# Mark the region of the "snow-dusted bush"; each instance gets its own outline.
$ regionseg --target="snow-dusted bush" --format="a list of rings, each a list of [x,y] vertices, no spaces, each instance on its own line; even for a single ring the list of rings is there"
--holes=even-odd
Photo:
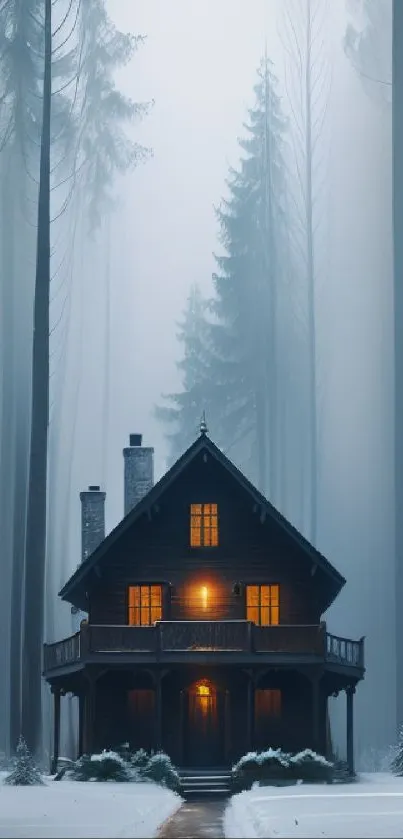
[[[38,769],[23,737],[20,736],[16,752],[16,757],[14,763],[14,767],[10,774],[4,780],[4,784],[19,786],[26,786],[43,785],[43,780],[41,774]]]
[[[141,776],[144,780],[153,781],[162,785],[174,791],[178,791],[180,787],[180,781],[179,776],[171,761],[170,757],[166,754],[162,752],[158,752],[150,756],[146,765],[140,770]]]
[[[130,765],[135,769],[141,774],[146,767],[150,760],[150,755],[144,749],[140,748],[140,749],[130,755]]]
[[[271,783],[275,785],[294,783],[298,781],[309,782],[332,782],[334,765],[323,757],[309,749],[305,750],[293,755],[278,749],[270,748],[262,752],[250,752],[245,755],[233,766],[231,775],[233,792],[250,789],[254,783],[265,784]]]
[[[356,774],[351,774],[348,764],[345,760],[338,759],[334,761],[333,772],[333,783],[351,783],[356,782],[357,778]]]
[[[134,780],[135,776],[133,771],[127,761],[116,752],[104,750],[101,754],[85,755],[81,756],[65,774],[65,777],[78,781],[104,781],[127,782]]]
[[[391,764],[391,768],[393,773],[398,776],[403,776],[403,726],[401,726],[399,730],[398,741],[396,747],[395,754],[392,760]]]
[[[377,772],[389,772],[397,755],[398,749],[398,744],[396,744],[381,748],[369,747],[363,750],[358,755],[357,762],[357,767],[360,772],[370,773]]]
[[[259,755],[260,776],[261,780],[265,779],[288,780],[290,775],[290,755],[282,751],[280,748],[276,749],[269,748],[269,749],[262,752]]]
[[[237,763],[233,765],[231,773],[231,788],[234,793],[244,790],[251,789],[254,783],[260,779],[260,773],[259,758],[257,752],[248,752],[247,754],[243,755]]]
[[[297,780],[301,780],[304,782],[321,782],[332,783],[333,778],[334,764],[329,761],[323,756],[309,749],[305,749],[289,758],[289,762],[290,774]]]
[[[255,782],[266,782],[270,780],[274,783],[287,781],[289,777],[289,755],[284,752],[280,749],[274,749],[270,748],[261,753],[250,752],[240,758],[240,759],[232,768],[232,772],[231,776],[233,792],[250,789]]]

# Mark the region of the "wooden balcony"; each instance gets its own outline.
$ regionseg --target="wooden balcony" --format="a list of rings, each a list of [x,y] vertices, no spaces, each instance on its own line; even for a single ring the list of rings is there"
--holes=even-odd
[[[272,663],[286,664],[299,663],[327,663],[336,667],[353,668],[360,679],[364,669],[364,639],[357,641],[338,637],[327,633],[325,624],[306,626],[287,625],[271,626],[257,626],[246,620],[234,621],[162,621],[150,627],[95,625],[83,625],[80,632],[59,642],[44,645],[44,675],[50,678],[58,673],[74,670],[93,663],[117,664],[198,663]]]

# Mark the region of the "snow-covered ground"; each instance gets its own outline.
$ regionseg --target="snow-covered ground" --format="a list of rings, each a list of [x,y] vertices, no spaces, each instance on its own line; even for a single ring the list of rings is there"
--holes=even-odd
[[[0,839],[49,839],[60,839],[80,837],[135,839],[154,837],[159,827],[181,804],[180,797],[168,790],[151,783],[78,782],[68,781],[55,782],[49,779],[44,787],[12,787],[4,786],[0,777]]]
[[[403,778],[396,778],[388,774],[376,773],[361,775],[359,783],[348,785],[302,785],[280,788],[266,787],[240,793],[231,799],[224,816],[225,839],[265,839],[269,837],[293,839],[307,837],[314,839],[343,839],[348,836],[354,839],[396,839],[403,836]]]

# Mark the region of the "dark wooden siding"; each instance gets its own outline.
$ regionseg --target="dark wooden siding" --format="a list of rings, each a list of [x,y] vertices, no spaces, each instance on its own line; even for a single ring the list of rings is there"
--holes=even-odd
[[[312,565],[296,543],[275,523],[261,518],[261,510],[255,507],[247,494],[232,481],[223,468],[209,458],[205,463],[200,456],[173,488],[162,498],[158,508],[143,516],[114,546],[102,566],[100,579],[93,576],[89,584],[90,619],[92,623],[120,624],[127,622],[127,589],[130,584],[142,582],[170,584],[170,596],[166,599],[164,617],[168,619],[233,619],[245,617],[245,597],[234,593],[234,583],[278,583],[280,587],[280,622],[287,624],[319,623],[322,611],[324,580],[322,572],[312,575]],[[189,509],[192,502],[217,502],[219,510],[219,546],[215,548],[189,548]],[[202,609],[200,602],[200,587],[208,586],[210,597],[208,609]]]

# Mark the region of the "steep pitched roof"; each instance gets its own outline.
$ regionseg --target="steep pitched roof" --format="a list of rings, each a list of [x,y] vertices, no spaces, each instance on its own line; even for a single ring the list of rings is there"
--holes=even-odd
[[[65,584],[58,595],[63,599],[68,600],[71,592],[99,562],[112,546],[134,523],[138,518],[160,499],[163,494],[175,481],[201,451],[206,451],[230,473],[234,480],[238,482],[267,516],[277,523],[310,558],[315,565],[323,570],[327,576],[331,578],[339,591],[344,585],[346,580],[328,560],[299,533],[279,512],[212,441],[204,432],[196,440],[154,486],[147,494],[119,523],[108,535],[98,547],[77,569]]]

